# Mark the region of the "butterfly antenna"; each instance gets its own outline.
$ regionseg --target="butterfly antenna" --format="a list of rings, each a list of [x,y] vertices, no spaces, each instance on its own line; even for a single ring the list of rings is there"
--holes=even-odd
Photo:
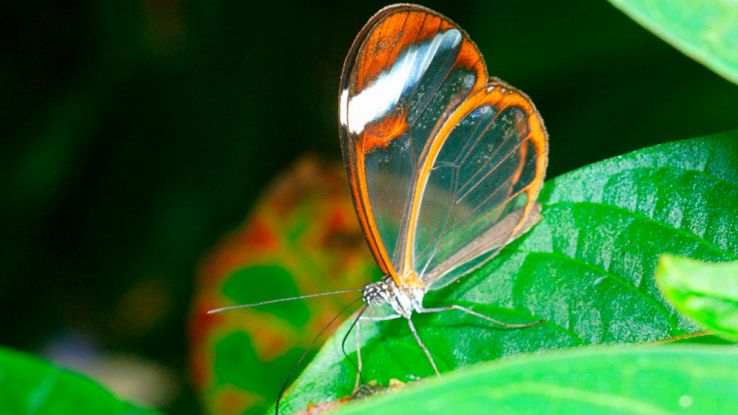
[[[306,350],[292,367],[285,381],[281,387],[275,402],[275,415],[279,415],[279,406],[289,385],[294,378],[297,370],[316,344],[317,342],[326,332],[343,314],[357,303],[363,299],[360,296],[338,312],[320,331],[314,338]],[[343,292],[352,292],[357,290],[346,290]],[[325,293],[324,295],[332,294],[330,293]]]
[[[321,293],[298,296],[264,301],[255,303],[235,305],[222,307],[210,310],[207,311],[207,314],[214,314],[229,310],[254,307],[284,302],[314,298],[318,297],[363,291],[360,287],[355,289],[350,289]]]

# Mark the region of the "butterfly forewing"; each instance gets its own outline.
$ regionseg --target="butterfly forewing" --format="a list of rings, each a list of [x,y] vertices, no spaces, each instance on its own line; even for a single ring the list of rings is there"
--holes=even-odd
[[[486,70],[476,48],[456,25],[434,12],[417,6],[392,6],[381,11],[370,20],[355,41],[345,63],[340,94],[340,112],[343,155],[355,204],[363,227],[373,253],[383,271],[399,278],[394,270],[402,259],[401,250],[408,236],[404,230],[421,155],[443,119],[457,107],[470,92],[486,83]]]
[[[483,236],[501,239],[486,232],[517,208],[524,207],[518,222],[525,222],[540,185],[532,192],[531,182],[542,179],[544,166],[537,159],[545,156],[545,133],[537,133],[544,146],[531,146],[531,117],[538,117],[527,98],[508,87],[505,92],[523,100],[525,105],[510,104],[510,99],[502,100],[500,91],[491,90],[484,61],[476,47],[463,30],[443,16],[419,6],[399,5],[385,8],[371,19],[357,37],[345,61],[340,94],[341,137],[344,159],[356,209],[373,253],[383,272],[391,275],[399,286],[428,286],[440,279],[439,271],[455,273],[460,267],[448,262],[464,259],[473,252],[457,255],[469,242]],[[513,235],[517,225],[498,230]],[[489,256],[491,249],[470,259],[479,260],[482,254]]]

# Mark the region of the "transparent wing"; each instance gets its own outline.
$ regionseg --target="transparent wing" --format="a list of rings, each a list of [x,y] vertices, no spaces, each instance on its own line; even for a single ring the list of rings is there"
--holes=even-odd
[[[438,134],[419,172],[417,186],[424,189],[417,192],[415,209],[417,218],[412,217],[409,228],[412,232],[408,241],[408,255],[412,257],[414,271],[426,285],[435,289],[443,286],[487,261],[512,239],[520,235],[538,221],[538,207],[535,202],[543,181],[547,160],[547,136],[539,115],[532,103],[525,95],[498,80],[493,80],[489,86],[477,92],[452,114]]]
[[[342,150],[355,206],[372,252],[383,271],[392,276],[400,286],[423,285],[414,274],[397,271],[412,266],[404,254],[410,237],[408,223],[413,207],[414,193],[418,192],[417,173],[426,159],[431,142],[446,121],[473,92],[484,87],[487,82],[487,72],[477,48],[459,27],[446,18],[426,8],[410,5],[386,7],[371,19],[357,37],[345,61],[340,94],[340,110]]]

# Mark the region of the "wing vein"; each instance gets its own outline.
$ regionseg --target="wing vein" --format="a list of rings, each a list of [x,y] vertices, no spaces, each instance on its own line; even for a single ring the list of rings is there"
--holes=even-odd
[[[474,180],[474,184],[461,195],[457,201],[457,203],[461,202],[464,199],[477,187],[500,167],[504,162],[508,160],[512,153],[519,149],[521,145],[528,141],[531,137],[529,134],[525,139],[516,144],[501,160],[485,173],[482,177],[475,181],[476,177],[483,171],[482,169],[478,170],[462,187],[462,191],[467,186],[469,186]],[[495,152],[489,155],[490,160],[497,155],[503,147],[513,136],[512,135],[504,140],[503,140],[495,150]]]

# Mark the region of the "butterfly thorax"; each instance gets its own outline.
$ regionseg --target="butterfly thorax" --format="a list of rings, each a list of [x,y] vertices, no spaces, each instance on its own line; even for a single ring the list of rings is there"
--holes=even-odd
[[[367,284],[362,291],[362,298],[365,303],[370,306],[380,306],[385,304],[389,304],[397,314],[409,318],[413,312],[422,309],[422,302],[425,291],[421,288],[403,287],[398,287],[394,280],[389,276],[384,276],[381,280],[376,282]]]

